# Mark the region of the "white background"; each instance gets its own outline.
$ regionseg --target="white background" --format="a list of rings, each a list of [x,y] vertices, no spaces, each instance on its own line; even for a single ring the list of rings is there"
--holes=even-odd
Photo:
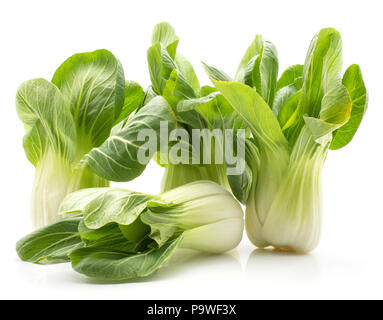
[[[383,298],[383,214],[382,210],[383,190],[382,160],[383,80],[382,37],[383,23],[381,1],[239,1],[164,1],[77,1],[15,1],[0,1],[0,105],[1,169],[0,272],[0,298],[12,298],[179,299],[224,299],[289,298]],[[72,54],[106,47],[118,56],[124,66],[126,78],[135,80],[145,87],[149,84],[146,60],[146,51],[150,43],[151,32],[155,24],[164,20],[172,23],[181,39],[179,49],[194,65],[202,83],[210,84],[198,61],[202,60],[214,64],[233,75],[243,53],[258,32],[277,44],[281,70],[292,64],[303,63],[310,40],[321,28],[330,26],[339,29],[344,39],[344,66],[354,63],[360,64],[370,93],[369,109],[357,135],[350,145],[341,150],[329,153],[323,173],[324,219],[322,240],[317,249],[309,255],[285,254],[256,250],[245,237],[239,248],[223,256],[207,256],[196,253],[180,252],[163,268],[150,278],[138,282],[112,285],[96,283],[72,271],[70,265],[37,266],[19,261],[15,252],[15,242],[31,230],[29,215],[29,200],[35,168],[27,161],[22,147],[23,127],[15,112],[15,94],[19,83],[32,78],[41,77],[50,79],[58,66]],[[162,169],[152,163],[142,176],[134,181],[122,185],[134,190],[155,193],[159,191]]]

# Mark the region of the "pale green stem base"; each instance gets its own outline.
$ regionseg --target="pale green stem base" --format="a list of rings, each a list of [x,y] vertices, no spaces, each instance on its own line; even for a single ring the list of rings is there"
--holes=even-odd
[[[224,165],[208,165],[202,166],[181,164],[175,165],[169,164],[166,168],[163,178],[161,188],[162,192],[165,192],[186,184],[192,182],[202,180],[207,180],[212,181],[222,186],[231,191],[228,179],[226,173],[226,169]]]
[[[101,187],[109,186],[109,182],[84,169],[79,169],[73,170],[69,162],[56,155],[48,152],[36,168],[35,177],[31,200],[31,207],[32,221],[34,228],[40,228],[56,222],[61,218],[58,214],[58,209],[65,196],[70,193],[84,188]]]

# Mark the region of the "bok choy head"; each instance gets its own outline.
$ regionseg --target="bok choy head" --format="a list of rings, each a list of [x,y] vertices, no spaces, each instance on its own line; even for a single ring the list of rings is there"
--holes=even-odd
[[[250,189],[252,172],[247,167],[246,174],[239,177],[233,176],[227,176],[227,168],[234,165],[228,162],[223,152],[224,148],[229,147],[228,142],[223,136],[213,134],[215,129],[233,129],[233,144],[237,138],[236,133],[238,129],[246,129],[244,122],[234,111],[226,99],[214,87],[200,86],[198,79],[190,62],[177,50],[179,40],[173,28],[167,23],[163,22],[155,26],[152,37],[152,44],[147,52],[147,56],[151,85],[146,92],[144,104],[132,118],[113,129],[113,134],[99,147],[87,154],[82,162],[85,167],[103,178],[114,181],[128,181],[142,172],[145,167],[137,159],[140,154],[140,147],[148,147],[147,158],[153,158],[161,165],[165,167],[165,172],[162,184],[162,191],[166,191],[190,182],[201,180],[209,180],[217,183],[232,191],[241,202],[245,197],[241,194],[248,194]],[[152,144],[136,137],[143,129],[149,129],[155,133],[156,141]],[[194,130],[201,130],[197,139],[199,145],[194,144],[192,140]],[[165,124],[166,128],[163,132],[161,123]]]
[[[309,48],[304,65],[295,65],[288,68],[277,80],[278,70],[277,52],[273,44],[258,35],[246,52],[239,66],[236,76],[236,81],[228,81],[220,76],[219,70],[211,66],[205,67],[216,87],[229,102],[250,128],[254,141],[247,151],[246,161],[253,172],[252,190],[247,200],[246,221],[246,230],[251,241],[258,247],[273,246],[279,248],[301,252],[311,251],[317,246],[320,235],[322,213],[321,200],[321,172],[328,150],[340,149],[350,142],[358,128],[367,107],[367,93],[359,66],[352,64],[342,76],[342,42],[340,34],[335,29],[323,29],[313,39]]]
[[[93,52],[76,54],[65,61],[56,71],[51,82],[44,79],[35,79],[24,82],[18,89],[16,99],[17,112],[25,127],[26,133],[23,143],[27,158],[36,168],[35,179],[32,196],[32,215],[34,227],[42,227],[58,220],[57,212],[60,203],[67,194],[73,191],[84,188],[108,186],[108,181],[79,166],[80,161],[91,149],[100,146],[110,134],[111,128],[121,120],[121,115],[126,116],[142,103],[144,94],[137,84],[134,84],[136,95],[132,98],[132,83],[128,81],[126,89],[123,68],[113,54],[106,50],[98,50]],[[128,93],[125,100],[125,92]]]
[[[109,280],[125,280],[148,276],[161,266],[173,253],[176,248],[188,248],[213,253],[220,253],[236,248],[242,237],[244,225],[242,207],[226,189],[210,181],[198,181],[155,196],[114,188],[97,188],[80,190],[67,196],[62,204],[59,212],[67,218],[33,233],[18,241],[17,252],[22,260],[37,263],[63,262],[70,259],[75,270],[90,277]]]
[[[221,130],[227,128],[234,130],[245,127],[241,118],[235,115],[230,105],[222,95],[214,88],[206,86],[201,87],[192,65],[177,49],[179,41],[174,29],[168,23],[164,22],[155,26],[152,37],[152,45],[148,50],[147,54],[150,76],[152,84],[150,90],[156,95],[162,96],[169,104],[176,117],[178,132],[169,138],[172,151],[167,154],[161,153],[158,158],[160,162],[166,169],[163,180],[162,189],[166,191],[190,182],[200,180],[211,180],[225,187],[230,190],[231,181],[227,176],[227,164],[224,153],[224,147],[227,143],[224,136],[214,133],[215,128]],[[200,130],[199,140],[201,142],[197,145],[192,140],[193,134],[196,130]],[[188,143],[181,142],[177,139],[188,136]]]

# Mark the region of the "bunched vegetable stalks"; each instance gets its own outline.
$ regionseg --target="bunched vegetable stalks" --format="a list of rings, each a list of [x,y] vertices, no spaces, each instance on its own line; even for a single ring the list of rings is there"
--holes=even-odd
[[[17,252],[22,260],[35,263],[53,263],[71,261],[74,270],[91,277],[108,280],[125,280],[148,276],[161,266],[173,253],[176,248],[188,248],[213,253],[221,253],[235,248],[241,240],[244,226],[243,213],[240,205],[226,189],[210,181],[198,181],[156,196],[152,196],[115,188],[97,188],[80,190],[66,197],[59,211],[65,216],[73,216],[36,231],[20,240],[17,245]]]
[[[232,191],[240,201],[244,200],[242,193],[248,194],[250,187],[251,178],[242,179],[235,176],[227,177],[227,171],[228,165],[235,166],[227,163],[223,151],[227,143],[223,138],[216,138],[210,133],[215,129],[232,129],[234,137],[238,129],[246,128],[243,120],[235,113],[233,109],[223,96],[213,87],[205,86],[201,87],[192,65],[177,49],[179,40],[173,28],[167,23],[163,22],[155,26],[152,37],[152,45],[147,52],[147,57],[151,82],[151,86],[147,89],[144,104],[133,118],[125,121],[123,125],[115,127],[111,136],[100,146],[94,149],[83,159],[82,164],[91,171],[108,180],[121,182],[131,180],[134,172],[136,177],[143,170],[136,160],[139,149],[134,147],[144,144],[137,139],[138,129],[153,129],[157,136],[157,144],[154,151],[149,149],[148,156],[153,157],[161,165],[165,167],[165,172],[162,183],[162,191],[166,191],[191,182],[201,180],[209,180],[219,184]],[[194,129],[205,130],[202,136],[199,150],[192,144],[191,137]],[[168,124],[168,132],[161,135],[161,122]],[[179,138],[184,132],[190,138],[188,142],[180,142]],[[204,163],[204,155],[212,153],[211,161]],[[171,151],[173,147],[181,154],[176,157],[172,157]],[[221,150],[217,152],[217,158],[221,157],[223,161],[216,161],[215,150]],[[176,136],[171,136],[173,129],[178,129]],[[160,145],[166,145],[168,150],[160,150]],[[247,174],[251,176],[251,171],[247,169]],[[219,149],[214,146],[223,146]]]
[[[280,249],[302,252],[313,250],[319,242],[322,215],[321,200],[321,172],[328,151],[342,148],[351,141],[360,124],[367,107],[367,93],[359,66],[351,65],[342,76],[342,46],[340,34],[335,29],[323,29],[312,40],[304,65],[292,65],[278,78],[278,64],[277,51],[272,43],[257,36],[244,55],[234,79],[212,65],[204,65],[215,87],[201,87],[191,65],[177,50],[178,38],[170,25],[162,23],[155,27],[148,56],[151,85],[145,93],[135,81],[125,81],[120,63],[109,51],[102,50],[74,55],[62,64],[50,82],[43,79],[30,80],[21,85],[17,93],[17,111],[25,126],[24,147],[28,158],[36,168],[34,192],[32,197],[34,225],[41,228],[17,242],[17,253],[22,260],[41,264],[71,261],[73,269],[90,277],[107,280],[128,280],[153,274],[179,247],[214,253],[221,253],[235,248],[241,240],[244,225],[242,208],[232,194],[246,206],[246,230],[251,241],[258,247],[273,246]],[[155,196],[109,187],[109,181],[129,181],[140,175],[152,157],[162,164],[167,161],[162,193]],[[227,176],[228,166],[233,164],[225,152],[223,164],[215,160],[216,145],[239,153],[237,139],[245,140],[245,167],[238,175]],[[182,139],[184,133],[190,137],[194,129],[202,129],[208,139],[214,129],[233,129],[233,139],[215,137],[211,142],[195,145]],[[146,143],[140,134],[147,128],[155,139]],[[162,134],[162,123],[166,123],[170,134]],[[204,159],[212,150],[211,163],[204,163]],[[173,129],[181,129],[175,136],[171,133]],[[172,150],[162,150],[163,145]]]
[[[93,52],[76,54],[69,58],[57,69],[51,82],[44,79],[35,79],[24,82],[18,89],[16,100],[17,113],[24,124],[27,132],[24,138],[24,147],[27,157],[36,168],[35,179],[32,196],[32,219],[35,227],[41,227],[52,223],[58,220],[58,207],[65,196],[73,191],[84,188],[109,186],[108,181],[79,166],[80,161],[91,149],[100,145],[109,136],[111,128],[125,118],[141,104],[145,94],[138,85],[132,82],[127,82],[126,87],[123,70],[118,60],[108,50],[98,50]]]
[[[168,23],[164,22],[155,26],[152,36],[152,45],[147,52],[148,65],[152,84],[150,90],[153,95],[161,95],[169,104],[176,117],[178,129],[183,129],[191,138],[193,129],[207,130],[222,129],[228,127],[235,130],[243,127],[243,121],[238,117],[234,117],[232,109],[225,99],[214,88],[206,86],[201,87],[198,79],[190,62],[177,50],[179,39],[174,30]],[[231,189],[227,175],[225,160],[219,163],[212,157],[210,163],[203,163],[203,154],[213,151],[216,145],[224,146],[224,140],[213,136],[206,131],[201,149],[196,151],[191,144],[180,147],[189,153],[189,158],[184,158],[187,162],[179,163],[167,155],[161,155],[166,157],[166,164],[159,163],[165,167],[165,172],[162,183],[162,190],[166,191],[191,182],[201,180],[211,180],[223,186],[229,190]],[[223,148],[220,157],[224,160]],[[211,146],[208,141],[212,141]]]
[[[246,230],[251,241],[258,247],[273,246],[277,248],[302,252],[311,251],[317,246],[320,236],[322,214],[321,199],[321,172],[328,151],[342,148],[351,141],[361,121],[367,106],[367,94],[359,66],[355,65],[350,66],[342,77],[342,44],[340,34],[335,29],[323,29],[312,40],[304,65],[295,65],[287,69],[277,82],[278,70],[278,59],[274,45],[258,36],[248,49],[239,66],[235,81],[221,76],[222,72],[211,66],[206,66],[206,70],[217,88],[247,124],[252,133],[254,140],[248,148],[247,161],[253,172],[252,192],[247,200],[246,217]]]

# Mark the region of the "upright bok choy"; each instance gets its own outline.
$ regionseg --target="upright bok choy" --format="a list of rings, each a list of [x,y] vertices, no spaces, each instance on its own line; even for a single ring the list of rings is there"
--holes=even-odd
[[[144,94],[137,84],[128,81],[126,88],[123,69],[113,54],[106,50],[98,50],[93,52],[76,54],[65,61],[56,71],[51,82],[44,79],[35,79],[24,82],[18,89],[16,100],[17,111],[20,118],[24,123],[26,131],[23,143],[27,158],[36,168],[35,179],[32,196],[32,219],[35,227],[41,227],[52,223],[58,220],[58,206],[67,194],[82,188],[101,187],[108,186],[109,182],[84,168],[79,166],[80,160],[93,148],[102,144],[109,135],[112,127],[135,109],[142,102]],[[124,90],[128,93],[126,100]]]
[[[179,40],[173,28],[167,23],[163,22],[155,26],[152,37],[152,46],[147,50],[147,55],[151,84],[147,91],[143,107],[128,121],[113,129],[112,135],[99,147],[92,150],[82,161],[82,165],[103,178],[113,181],[127,181],[132,179],[132,174],[145,168],[137,159],[140,154],[139,146],[148,147],[147,158],[154,157],[160,165],[165,166],[165,172],[162,184],[162,191],[167,191],[179,186],[198,180],[209,180],[217,183],[234,192],[237,197],[240,189],[249,189],[249,183],[243,188],[240,179],[227,177],[227,167],[237,165],[229,162],[223,153],[224,147],[227,143],[223,137],[212,135],[212,130],[229,128],[234,130],[234,137],[237,129],[246,128],[245,124],[222,95],[214,87],[200,86],[198,79],[191,64],[177,49]],[[137,139],[140,129],[150,129],[156,136],[155,143],[142,142],[146,139]],[[192,142],[193,132],[198,130],[200,134],[199,139],[200,143],[198,147]],[[205,156],[212,154],[210,158]]]
[[[148,276],[161,266],[174,252],[176,248],[188,248],[213,253],[220,253],[236,248],[242,237],[244,224],[242,208],[226,189],[210,181],[198,181],[155,196],[114,188],[97,188],[81,190],[68,195],[62,204],[60,211],[67,218],[52,225],[41,229],[21,239],[17,245],[17,252],[22,260],[35,263],[56,263],[71,260],[74,270],[91,277],[108,280],[126,280]]]
[[[252,190],[247,200],[246,219],[246,230],[251,241],[258,247],[273,246],[277,248],[302,252],[311,251],[317,246],[320,236],[322,214],[321,197],[321,172],[328,150],[340,149],[350,142],[358,128],[367,106],[367,94],[359,66],[355,65],[350,66],[342,77],[342,41],[339,33],[333,29],[323,29],[312,40],[304,65],[295,65],[287,69],[278,80],[278,59],[274,45],[258,36],[248,49],[238,69],[235,81],[224,81],[214,67],[206,68],[216,87],[248,125],[254,138],[254,143],[250,148],[246,160],[254,172]]]
[[[176,108],[181,101],[186,101],[198,98],[203,93],[204,89],[201,89],[200,84],[192,66],[188,60],[177,50],[179,39],[174,30],[168,23],[164,22],[155,26],[152,36],[152,46],[148,49],[147,54],[148,63],[151,81],[151,90],[153,94],[162,96],[168,102],[177,118],[179,134],[183,131],[191,138],[193,129],[203,129],[207,127],[205,119],[197,112],[193,110],[183,110]],[[199,158],[195,162],[192,155],[197,156],[190,142],[185,145],[180,145],[179,150],[184,152],[184,157],[176,160],[171,158],[169,154],[160,154],[159,163],[165,167],[165,171],[162,184],[162,190],[166,191],[190,182],[198,180],[210,180],[229,188],[226,172],[224,164],[202,164]],[[207,132],[205,138],[210,139],[211,137]],[[181,136],[175,136],[174,141]],[[201,150],[207,145],[202,145]]]
[[[151,81],[151,91],[153,95],[160,95],[169,103],[176,117],[178,131],[174,136],[170,136],[170,143],[175,143],[178,138],[189,136],[189,143],[178,147],[180,153],[184,152],[184,156],[172,157],[172,153],[168,155],[161,153],[159,162],[166,168],[161,188],[165,191],[196,180],[211,180],[225,187],[230,190],[231,181],[227,175],[227,163],[224,152],[227,142],[224,135],[220,135],[213,131],[219,128],[219,132],[226,128],[236,131],[244,126],[242,119],[235,115],[230,105],[216,89],[208,86],[201,86],[191,64],[177,49],[179,40],[173,28],[168,23],[164,22],[155,26],[152,37],[152,45],[148,50],[147,55]],[[196,146],[196,140],[192,141],[193,134],[199,129],[199,142]]]

